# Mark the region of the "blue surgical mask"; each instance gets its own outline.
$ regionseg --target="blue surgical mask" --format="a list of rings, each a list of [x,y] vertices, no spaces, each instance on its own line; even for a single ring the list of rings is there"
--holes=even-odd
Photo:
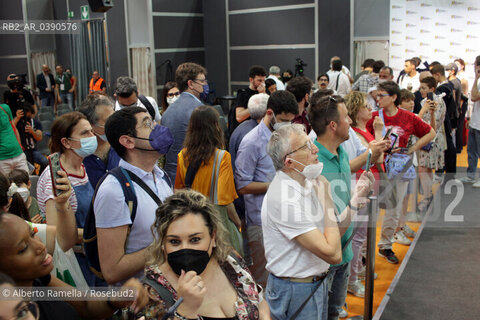
[[[208,95],[210,91],[209,89],[209,85],[207,84],[205,84],[201,87],[203,87],[203,91],[204,92],[200,93],[200,99],[206,101],[207,101]]]
[[[74,152],[81,157],[84,158],[88,156],[93,154],[96,150],[98,146],[97,140],[96,136],[90,136],[92,137],[77,139],[69,138],[69,140],[76,141],[80,141],[81,145],[81,147],[77,149],[73,149]]]
[[[165,154],[168,152],[170,147],[173,143],[173,137],[170,131],[166,126],[156,125],[150,134],[148,139],[134,136],[137,139],[146,140],[150,141],[150,146],[151,144],[152,149],[136,148],[137,149],[145,151],[156,151],[161,154]]]

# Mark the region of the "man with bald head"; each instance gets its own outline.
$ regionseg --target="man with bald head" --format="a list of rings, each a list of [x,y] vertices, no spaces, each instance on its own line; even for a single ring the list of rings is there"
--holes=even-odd
[[[106,84],[104,80],[100,77],[99,72],[95,70],[92,75],[92,77],[89,84],[89,94],[96,93],[94,92],[100,93],[104,95],[106,95]]]
[[[48,65],[44,64],[42,67],[42,73],[38,74],[36,78],[36,85],[40,92],[41,106],[53,106],[55,99],[54,93],[55,89],[55,81],[53,75],[51,74],[50,69]]]

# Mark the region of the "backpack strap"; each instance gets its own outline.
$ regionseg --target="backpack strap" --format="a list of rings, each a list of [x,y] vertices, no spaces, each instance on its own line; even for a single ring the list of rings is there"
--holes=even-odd
[[[337,77],[336,82],[335,91],[339,90],[338,89],[339,81],[339,79],[341,75],[341,71],[340,71]]]
[[[162,202],[160,199],[151,189],[145,182],[132,172],[126,169],[122,168],[122,170],[125,170],[128,174],[132,181],[138,184],[158,205],[162,204]]]
[[[148,112],[151,116],[154,121],[155,121],[155,117],[156,113],[154,108],[153,106],[147,98],[143,95],[139,95],[138,97],[142,103],[146,108]]]
[[[117,179],[121,186],[124,194],[125,200],[130,212],[130,216],[132,223],[130,225],[130,229],[135,219],[138,204],[136,195],[131,178],[130,177],[128,170],[121,167],[117,167],[107,173],[111,174]],[[97,186],[97,190],[101,183],[101,181]]]
[[[223,157],[226,151],[217,149],[215,153],[214,161],[213,165],[211,178],[210,193],[210,199],[213,204],[218,204],[218,189],[217,187],[220,168],[220,165]]]
[[[173,305],[174,305],[175,301],[174,302],[173,294],[166,288],[156,281],[152,279],[145,277],[144,277],[142,281],[142,283],[146,284],[153,288],[157,293],[163,301],[165,301],[167,308]]]

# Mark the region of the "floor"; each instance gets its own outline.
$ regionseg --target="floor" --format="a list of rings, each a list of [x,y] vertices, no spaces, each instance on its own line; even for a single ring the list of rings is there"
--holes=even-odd
[[[375,271],[378,275],[378,277],[374,284],[374,290],[373,309],[375,314],[382,301],[404,258],[407,253],[409,246],[402,245],[394,243],[393,250],[401,262],[395,265],[388,262],[377,254],[375,256]],[[348,318],[359,315],[363,315],[364,305],[364,299],[356,297],[349,293],[347,297],[348,314]],[[461,153],[457,155],[457,167],[467,167],[467,159],[466,146]],[[384,214],[384,210],[381,210],[379,220],[378,218],[376,233],[376,241],[379,242],[381,228],[382,218]],[[413,230],[417,231],[420,226],[421,222],[408,222],[408,224]],[[411,197],[409,211],[411,211],[411,203],[413,202]],[[421,195],[418,196],[418,202],[422,199]],[[478,166],[480,169],[480,161]]]

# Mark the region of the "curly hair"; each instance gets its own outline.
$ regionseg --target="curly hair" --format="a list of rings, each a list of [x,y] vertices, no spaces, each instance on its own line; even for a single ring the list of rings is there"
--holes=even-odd
[[[177,191],[160,205],[156,211],[156,218],[154,223],[151,228],[153,234],[154,240],[148,248],[148,252],[147,265],[159,265],[165,263],[165,256],[164,247],[167,231],[172,222],[188,214],[201,215],[209,231],[210,237],[215,233],[216,241],[216,247],[213,248],[212,255],[218,262],[224,262],[232,249],[228,240],[227,231],[223,225],[222,221],[218,212],[215,207],[205,196],[198,192],[190,189]]]
[[[366,94],[362,92],[356,91],[350,91],[345,97],[345,102],[348,112],[348,114],[352,121],[352,126],[357,126],[357,122],[356,118],[358,113],[361,109],[361,108],[365,106],[366,102]]]

